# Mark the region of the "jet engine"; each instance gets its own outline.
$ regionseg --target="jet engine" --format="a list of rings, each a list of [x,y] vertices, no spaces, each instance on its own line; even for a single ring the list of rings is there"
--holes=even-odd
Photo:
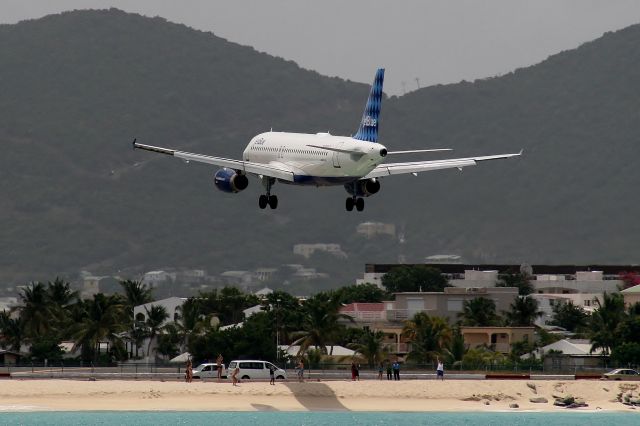
[[[247,188],[249,183],[246,175],[239,173],[232,169],[224,168],[216,171],[214,178],[214,184],[220,191],[228,193],[237,193]]]
[[[378,192],[381,186],[379,181],[376,179],[367,179],[365,180],[360,180],[354,183],[345,184],[344,186],[347,192],[353,196],[364,197],[368,197]]]

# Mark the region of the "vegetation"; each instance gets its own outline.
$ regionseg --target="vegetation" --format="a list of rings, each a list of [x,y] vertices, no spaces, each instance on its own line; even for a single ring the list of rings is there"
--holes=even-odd
[[[407,358],[409,360],[420,364],[435,361],[438,357],[444,360],[446,356],[450,355],[450,351],[452,340],[452,331],[446,319],[440,317],[430,316],[425,313],[416,313],[413,318],[405,323],[402,333],[412,343],[412,349]]]
[[[553,318],[551,322],[551,325],[559,326],[571,332],[580,332],[584,330],[587,325],[589,320],[589,316],[586,312],[583,307],[574,305],[572,301],[564,303],[557,303],[552,306],[553,314]]]
[[[539,306],[538,301],[529,296],[525,296],[523,297],[517,297],[510,306],[510,310],[505,313],[505,324],[509,326],[532,326],[536,318],[542,315],[542,312],[538,310]]]
[[[396,267],[392,269],[382,277],[382,284],[389,293],[400,292],[437,291],[443,291],[444,288],[450,286],[447,279],[436,268],[419,265],[414,267],[402,266]]]
[[[257,302],[255,296],[246,294],[235,288],[224,288],[187,299],[173,318],[161,306],[146,306],[144,319],[134,319],[131,307],[132,293],[144,294],[140,301],[153,301],[153,292],[138,283],[127,281],[121,283],[122,293],[108,295],[100,293],[82,301],[64,280],[57,279],[46,283],[34,282],[20,290],[20,305],[10,312],[0,312],[0,347],[18,351],[28,345],[30,353],[24,358],[37,362],[59,362],[63,356],[60,346],[61,341],[71,341],[79,351],[78,360],[85,362],[111,362],[148,356],[167,360],[188,349],[197,360],[214,360],[220,352],[227,360],[240,357],[256,357],[274,360],[285,360],[275,343],[301,345],[298,355],[317,365],[325,357],[330,356],[333,345],[349,346],[371,366],[391,357],[383,331],[346,327],[351,318],[340,313],[341,301],[373,300],[381,296],[368,287],[321,292],[302,302],[285,292],[276,291],[262,300],[263,310],[244,319],[243,310]],[[480,297],[464,302],[459,324],[453,327],[443,318],[417,313],[403,325],[402,335],[411,348],[406,360],[418,364],[428,364],[439,358],[456,367],[475,368],[481,364],[488,366],[539,366],[540,360],[521,361],[520,356],[552,342],[556,337],[540,330],[538,341],[513,342],[508,356],[493,352],[490,348],[470,348],[465,345],[458,325],[491,326],[505,324],[515,326],[530,325],[539,314],[537,303],[529,296],[517,297],[502,319],[495,311],[495,305],[491,299]],[[626,311],[621,294],[605,294],[592,316],[586,318],[593,351],[601,349],[620,365],[637,365],[640,361],[640,304],[629,306]],[[570,304],[561,304],[555,310],[555,322],[574,324],[577,331],[585,320],[584,311]],[[219,324],[227,325],[236,320],[235,326],[221,330]]]
[[[532,278],[527,274],[523,272],[512,272],[510,273],[501,275],[496,283],[496,287],[517,287],[519,291],[519,295],[524,296],[529,295],[534,292],[534,287],[530,280]]]
[[[470,300],[465,300],[463,304],[463,310],[459,315],[462,325],[467,326],[496,326],[501,325],[502,320],[496,312],[496,307],[495,302],[491,299],[483,297],[477,297]]]

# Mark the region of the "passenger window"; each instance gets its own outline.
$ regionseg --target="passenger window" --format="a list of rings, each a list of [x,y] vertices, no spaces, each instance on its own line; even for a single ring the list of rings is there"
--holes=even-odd
[[[206,366],[201,370],[204,371],[209,371],[211,370],[211,366]]]

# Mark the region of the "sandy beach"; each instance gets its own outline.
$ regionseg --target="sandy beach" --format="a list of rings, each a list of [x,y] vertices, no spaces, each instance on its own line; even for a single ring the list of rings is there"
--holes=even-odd
[[[583,399],[590,407],[576,410],[607,410],[628,411],[632,409],[614,400],[619,392],[632,390],[637,395],[640,382],[616,382],[593,380],[574,381],[480,380],[451,380],[442,382],[433,380],[382,381],[370,380],[357,382],[343,381],[278,383],[274,386],[264,383],[242,383],[236,387],[227,382],[186,383],[178,382],[108,380],[101,381],[61,380],[13,380],[0,381],[0,411],[62,410],[67,411],[97,410],[268,411],[344,410],[349,411],[507,411],[524,410],[547,411],[567,411],[567,409],[553,406],[554,398],[569,395]],[[530,398],[546,398],[548,403],[533,403]],[[510,408],[510,404],[518,404],[518,408]]]

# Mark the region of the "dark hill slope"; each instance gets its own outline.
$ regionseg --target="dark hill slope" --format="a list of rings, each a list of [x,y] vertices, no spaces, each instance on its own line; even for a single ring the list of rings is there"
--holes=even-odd
[[[267,129],[350,134],[358,124],[368,87],[300,69],[296,64],[158,18],[151,19],[113,10],[73,12],[0,27],[0,221],[0,274],[5,280],[45,278],[56,272],[72,272],[86,266],[99,273],[131,267],[139,270],[165,266],[197,266],[216,271],[301,262],[289,253],[296,242],[340,242],[349,251],[350,261],[334,265],[332,273],[346,278],[368,261],[392,262],[401,251],[413,262],[435,252],[457,252],[472,260],[547,262],[637,262],[638,158],[640,66],[640,29],[635,25],[501,78],[429,88],[384,101],[381,140],[392,149],[445,146],[455,148],[455,155],[485,154],[526,149],[523,159],[487,164],[460,173],[449,171],[384,180],[381,193],[369,199],[364,214],[344,213],[342,188],[310,190],[278,185],[281,205],[276,212],[258,210],[256,199],[261,190],[255,179],[245,193],[234,195],[219,193],[212,186],[213,169],[200,165],[184,165],[177,160],[129,150],[133,135],[143,142],[237,158],[251,136]],[[355,236],[355,225],[364,220],[388,220],[406,228],[406,244],[402,247],[389,240],[368,242]],[[327,270],[328,260],[318,259]]]
[[[428,216],[431,225],[426,226],[422,235],[424,239],[441,238],[455,250],[476,249],[490,260],[530,260],[549,262],[638,262],[638,250],[634,240],[640,231],[636,213],[640,204],[634,193],[640,179],[637,163],[640,152],[640,27],[636,25],[551,57],[542,63],[498,78],[454,85],[431,87],[393,101],[385,123],[389,140],[419,140],[440,141],[465,152],[479,153],[526,149],[521,160],[483,168],[481,179],[463,183],[458,177],[442,173],[430,179],[429,196],[437,200]]]

